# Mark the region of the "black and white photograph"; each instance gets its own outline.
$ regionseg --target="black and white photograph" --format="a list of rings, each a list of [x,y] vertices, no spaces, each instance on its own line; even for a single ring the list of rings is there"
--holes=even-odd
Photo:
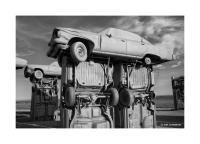
[[[16,15],[15,19],[16,25],[16,122],[16,128],[55,128],[80,129],[85,128],[90,129],[94,128],[139,129],[143,129],[147,128],[156,129],[176,128],[181,129],[185,128],[184,121],[184,107],[185,109],[184,95],[184,15],[154,15],[150,16],[140,15],[127,16],[113,15],[106,16],[102,15],[93,16],[83,15],[69,16],[71,15],[61,16],[33,16]]]

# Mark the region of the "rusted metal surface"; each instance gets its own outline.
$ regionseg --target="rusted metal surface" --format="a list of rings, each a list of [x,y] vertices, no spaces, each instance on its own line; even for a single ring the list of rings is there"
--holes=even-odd
[[[54,112],[58,107],[58,98],[57,94],[53,95],[44,91],[47,89],[41,89],[34,87],[32,87],[31,107],[31,111],[30,109],[31,115],[31,120],[53,120]]]

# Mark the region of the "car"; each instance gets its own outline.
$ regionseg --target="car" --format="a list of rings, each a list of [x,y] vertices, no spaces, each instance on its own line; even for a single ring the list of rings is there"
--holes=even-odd
[[[111,63],[107,64],[102,62],[87,61],[85,62],[81,62],[76,65],[72,63],[68,63],[67,65],[62,65],[62,69],[64,69],[62,75],[62,79],[63,83],[61,83],[61,96],[60,100],[61,108],[65,108],[66,110],[70,111],[68,117],[70,118],[67,120],[63,120],[67,123],[67,127],[74,128],[114,128],[113,119],[110,112],[118,104],[119,98],[119,94],[117,90],[113,85],[113,64]],[[56,114],[55,119],[60,117]]]
[[[63,86],[63,92],[65,103],[67,107],[73,107],[75,104],[76,98],[82,99],[86,99],[93,103],[99,102],[99,99],[109,99],[109,103],[112,107],[113,106],[117,105],[119,100],[119,95],[117,89],[113,87],[113,81],[112,76],[113,66],[109,66],[106,64],[98,63],[92,61],[88,62],[82,62],[75,66],[75,65],[70,64],[66,66],[66,70],[64,74],[65,76],[66,74],[66,80],[67,86],[65,83]],[[102,102],[101,100],[100,103]]]
[[[27,78],[33,76],[35,76],[33,77],[39,80],[43,78],[45,74],[45,76],[57,77],[60,77],[61,75],[61,68],[59,66],[45,65],[38,65],[30,64],[26,66],[24,72],[24,77]]]
[[[119,29],[113,28],[108,28],[99,33],[95,33],[76,29],[70,28],[57,27],[53,31],[52,37],[49,43],[50,48],[47,53],[47,57],[57,58],[64,51],[66,51],[66,54],[70,55],[73,60],[77,63],[85,61],[94,55],[94,56],[107,57],[117,58],[123,60],[141,60],[144,64],[149,65],[156,64],[164,62],[175,59],[175,57],[173,54],[173,49],[171,48],[165,49],[167,48],[156,47],[146,40],[138,35],[130,32]]]
[[[115,64],[113,73],[114,87],[117,87],[119,92],[119,103],[115,109],[115,127],[128,128],[142,128],[140,127],[147,128],[152,128],[156,126],[155,119],[155,112],[154,114],[155,106],[154,102],[155,98],[155,94],[152,88],[155,84],[154,77],[153,69],[149,67],[145,66],[141,64],[137,64],[117,63],[119,64]],[[123,122],[119,121],[123,119]]]

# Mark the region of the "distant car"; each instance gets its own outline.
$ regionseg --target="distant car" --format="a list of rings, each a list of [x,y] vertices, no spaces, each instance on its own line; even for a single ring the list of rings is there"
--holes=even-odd
[[[30,65],[26,66],[26,67],[24,71],[24,74],[25,78],[31,77],[32,75],[37,79],[41,79],[45,76],[43,75],[50,76],[59,76],[57,77],[61,76],[61,68],[59,66],[43,65]]]
[[[27,60],[17,57],[16,58],[16,69],[20,69],[24,68],[27,64],[28,63]]]
[[[138,59],[148,65],[153,64],[162,63],[162,62],[171,60],[174,58],[172,49],[158,48],[154,46],[149,42],[143,38],[136,34],[126,31],[114,28],[108,28],[103,31],[99,33],[95,33],[69,28],[63,28],[59,27],[54,29],[51,40],[49,43],[50,48],[48,52],[47,51],[47,56],[54,58],[57,58],[61,51],[64,50],[64,51],[70,49],[67,53],[71,55],[71,56],[76,63],[85,61],[90,55],[94,55],[113,57],[117,57],[123,59]]]

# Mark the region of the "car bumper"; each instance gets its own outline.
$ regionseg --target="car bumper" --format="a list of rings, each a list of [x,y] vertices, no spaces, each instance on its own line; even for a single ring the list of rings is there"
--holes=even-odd
[[[53,58],[57,58],[60,51],[62,50],[66,50],[69,46],[68,47],[67,42],[65,43],[58,43],[54,42],[49,44],[50,47],[47,53],[47,56]]]

